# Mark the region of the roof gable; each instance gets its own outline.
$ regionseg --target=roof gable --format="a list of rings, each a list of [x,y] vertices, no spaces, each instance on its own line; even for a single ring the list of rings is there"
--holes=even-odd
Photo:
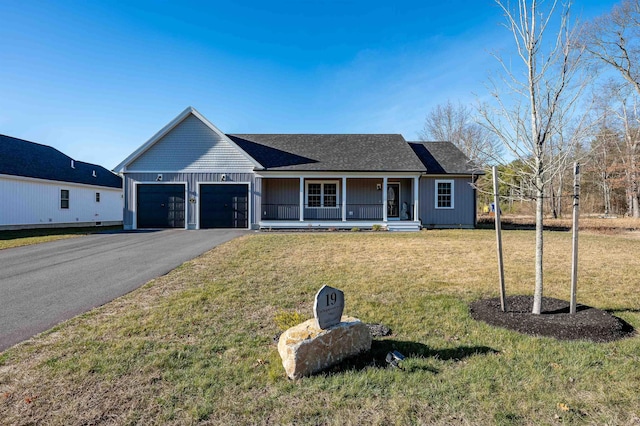
[[[482,170],[472,162],[451,142],[407,142],[400,134],[224,134],[192,107],[188,107],[179,115],[118,165],[114,170],[121,172],[129,171],[152,172],[160,171],[193,172],[208,170],[224,171],[251,170],[313,172],[418,172],[430,174],[483,174]]]
[[[101,166],[75,160],[52,147],[0,134],[0,174],[49,180],[117,188],[122,188],[122,178]]]
[[[266,170],[281,171],[384,171],[418,172],[426,170],[401,135],[397,134],[234,134],[227,136],[265,167]]]
[[[426,168],[428,174],[485,174],[474,162],[470,161],[462,151],[451,142],[409,142],[409,145]]]
[[[188,107],[173,120],[113,169],[120,172],[129,171],[164,171],[191,172],[215,169],[220,170],[226,168],[232,170],[261,168],[261,165],[240,148],[224,134],[192,107]]]

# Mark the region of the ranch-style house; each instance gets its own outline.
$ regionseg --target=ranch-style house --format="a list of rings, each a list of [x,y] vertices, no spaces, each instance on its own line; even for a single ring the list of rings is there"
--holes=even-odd
[[[378,225],[389,230],[417,230],[423,227],[474,227],[476,223],[476,191],[473,184],[482,172],[450,142],[407,142],[400,134],[225,134],[192,107],[188,107],[173,120],[113,169],[124,177],[124,229],[159,228],[203,229],[208,228],[277,229],[354,228],[368,229]]]

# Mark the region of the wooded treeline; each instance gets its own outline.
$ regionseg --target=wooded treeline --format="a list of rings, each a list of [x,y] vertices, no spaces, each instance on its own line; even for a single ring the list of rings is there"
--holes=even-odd
[[[592,214],[640,217],[640,0],[623,0],[608,13],[588,22],[576,23],[570,21],[569,8],[562,9],[560,30],[547,58],[542,58],[538,49],[543,39],[532,32],[534,26],[518,28],[522,20],[511,19],[509,4],[498,1],[508,19],[506,27],[516,35],[517,55],[524,60],[530,78],[524,78],[509,65],[505,78],[488,84],[493,100],[498,99],[497,107],[484,104],[469,106],[450,102],[436,107],[427,115],[421,136],[422,140],[450,140],[478,165],[485,169],[485,175],[478,180],[479,208],[482,212],[492,201],[491,166],[498,165],[503,212],[534,214],[536,210],[537,189],[543,187],[544,211],[546,216],[559,217],[571,215],[574,161],[581,164],[581,213]],[[515,117],[522,117],[522,106],[513,106],[513,94],[530,93],[543,99],[529,98],[540,103],[533,113],[540,113],[543,121],[537,122],[537,118],[514,122],[509,129],[503,124]],[[535,0],[531,4],[521,1],[520,13],[538,9]],[[510,97],[506,102],[502,100],[506,90],[510,90]],[[569,76],[566,81],[559,80],[557,76]]]

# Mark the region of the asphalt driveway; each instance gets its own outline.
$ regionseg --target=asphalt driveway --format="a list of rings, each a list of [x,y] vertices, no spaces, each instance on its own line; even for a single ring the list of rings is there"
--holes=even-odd
[[[222,243],[249,232],[233,230],[163,230],[147,231],[104,233],[10,249],[0,250],[0,352],[5,349],[74,316],[106,303],[139,287],[152,279],[165,274],[183,263],[196,257]]]

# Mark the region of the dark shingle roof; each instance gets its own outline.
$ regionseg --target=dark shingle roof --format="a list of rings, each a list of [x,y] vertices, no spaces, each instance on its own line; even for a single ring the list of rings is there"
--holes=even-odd
[[[35,143],[4,135],[0,135],[0,174],[19,176],[58,181],[93,185],[116,188],[122,188],[122,178],[101,166],[83,162],[76,161],[52,147]],[[75,165],[72,169],[72,160]]]
[[[451,142],[409,142],[409,145],[427,169],[427,174],[484,174],[481,168],[467,158],[464,153]]]
[[[236,134],[227,136],[242,149],[268,170],[296,171],[424,171],[424,167],[401,135],[397,134]]]

